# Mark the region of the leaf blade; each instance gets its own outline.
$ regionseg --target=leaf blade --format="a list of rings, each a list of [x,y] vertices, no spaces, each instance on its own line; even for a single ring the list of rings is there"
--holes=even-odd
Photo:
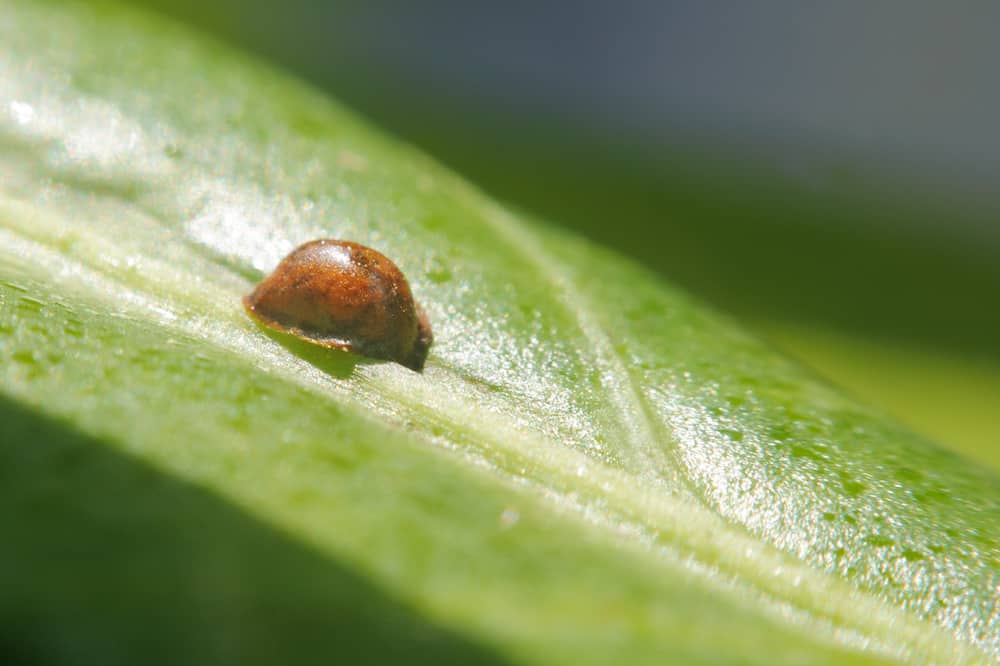
[[[550,501],[550,509],[575,515],[627,545],[660,552],[666,567],[692,557],[709,579],[733,580],[823,626],[826,640],[843,634],[893,655],[952,659],[974,644],[996,655],[996,618],[989,613],[996,584],[995,482],[849,402],[703,308],[624,261],[511,215],[425,158],[380,137],[325,99],[264,69],[192,41],[180,31],[112,10],[55,11],[13,3],[15,21],[0,25],[5,44],[3,89],[12,98],[0,123],[0,219],[5,273],[77,291],[76,306],[123,313],[255,362],[258,368],[356,415],[373,414]],[[404,269],[434,320],[438,341],[424,376],[390,365],[345,365],[300,348],[286,348],[260,334],[239,309],[239,295],[294,244],[321,235],[347,236],[385,249]],[[943,472],[931,478],[896,478],[907,455]],[[877,539],[915,529],[923,550],[911,561],[898,535],[891,545]],[[847,535],[855,569],[829,562],[828,551]],[[889,546],[901,552],[893,561],[903,585],[885,586],[884,553]],[[858,513],[851,528],[822,517],[834,503],[843,514]],[[31,390],[37,405],[42,385],[9,380],[6,391]],[[892,495],[903,482],[927,497]],[[872,522],[878,510],[899,523],[883,527]],[[941,495],[953,490],[959,499],[957,515]],[[131,34],[138,24],[143,40],[113,39],[107,36]],[[925,555],[941,534],[949,536],[940,552]],[[943,631],[930,631],[923,620],[936,618]],[[864,438],[842,429],[870,429]]]

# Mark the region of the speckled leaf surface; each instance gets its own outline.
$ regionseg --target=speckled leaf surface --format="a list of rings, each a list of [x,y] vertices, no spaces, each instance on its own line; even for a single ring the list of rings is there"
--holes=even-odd
[[[315,91],[171,24],[108,6],[4,1],[0,17],[0,508],[6,541],[0,559],[0,648],[47,663],[297,663],[313,661],[503,663],[864,663],[872,661],[978,662],[1000,655],[1000,482],[848,399],[711,311],[621,258],[508,211],[416,151],[383,136]],[[433,321],[436,341],[423,374],[269,335],[245,316],[239,299],[296,244],[318,237],[348,238],[381,250],[401,267]]]

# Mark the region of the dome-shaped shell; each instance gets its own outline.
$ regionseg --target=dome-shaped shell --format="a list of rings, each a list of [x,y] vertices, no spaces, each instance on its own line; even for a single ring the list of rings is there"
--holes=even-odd
[[[249,314],[264,325],[319,345],[345,350],[374,358],[394,361],[415,370],[422,369],[432,338],[430,326],[423,310],[414,302],[408,282],[395,264],[379,252],[354,242],[324,239],[309,242],[295,249],[243,301]]]

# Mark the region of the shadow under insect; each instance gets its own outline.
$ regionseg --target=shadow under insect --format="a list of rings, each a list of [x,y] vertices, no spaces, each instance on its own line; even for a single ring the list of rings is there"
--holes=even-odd
[[[392,362],[390,361],[371,358],[349,351],[325,347],[309,342],[289,333],[284,333],[271,328],[256,321],[259,330],[273,340],[280,344],[291,353],[331,376],[340,379],[347,379],[352,376],[358,366]]]

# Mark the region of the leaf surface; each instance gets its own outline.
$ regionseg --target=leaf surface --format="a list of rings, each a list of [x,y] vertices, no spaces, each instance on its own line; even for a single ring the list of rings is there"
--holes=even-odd
[[[0,384],[4,399],[2,502],[15,547],[3,555],[1,614],[22,630],[0,644],[60,662],[302,661],[323,652],[367,660],[546,663],[952,661],[994,660],[1000,651],[998,480],[862,407],[653,275],[606,251],[507,210],[414,150],[381,135],[316,91],[161,20],[109,6],[5,1],[0,16]],[[423,374],[267,334],[244,315],[239,298],[297,244],[320,236],[356,240],[386,253],[402,268],[433,322],[436,341]],[[67,557],[70,543],[91,557]]]

